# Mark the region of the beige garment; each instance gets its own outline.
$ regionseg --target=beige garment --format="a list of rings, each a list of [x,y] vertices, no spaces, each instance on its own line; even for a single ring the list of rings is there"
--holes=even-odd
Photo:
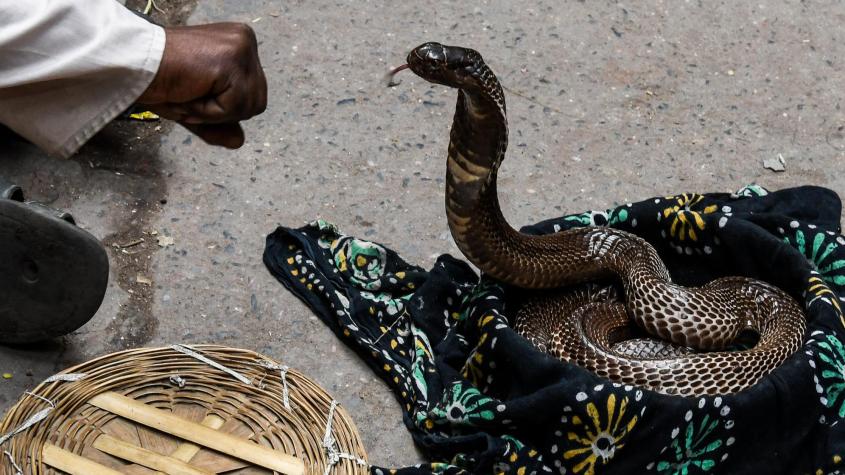
[[[0,0],[0,122],[54,156],[66,157],[72,154],[105,125],[128,107],[144,92],[155,76],[164,50],[165,36],[163,29],[144,20],[128,10],[115,0]]]

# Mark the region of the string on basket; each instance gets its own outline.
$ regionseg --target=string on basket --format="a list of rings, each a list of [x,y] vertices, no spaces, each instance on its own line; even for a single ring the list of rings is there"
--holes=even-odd
[[[10,452],[4,450],[4,455],[8,458],[10,463],[16,471],[14,475],[23,475],[21,467],[18,465],[13,457]]]
[[[281,365],[265,360],[260,360],[257,364],[262,367],[271,370],[275,370],[279,371],[282,384],[282,389],[283,405],[290,413],[292,410],[290,405],[288,384],[286,378],[289,367],[285,365]]]
[[[48,415],[54,410],[55,406],[54,402],[42,396],[29,392],[25,392],[26,395],[42,400],[49,404],[48,407],[37,412],[28,418],[16,428],[6,434],[0,436],[0,446],[10,440],[17,435],[27,430],[31,427],[47,418]],[[60,374],[54,375],[46,379],[42,384],[46,384],[56,382],[72,382],[77,381],[85,377],[85,373],[69,373],[67,374]],[[21,471],[12,454],[8,451],[4,451],[4,455],[8,458],[13,467],[19,472],[14,475],[20,475]]]
[[[331,469],[342,459],[350,460],[362,466],[368,466],[367,462],[363,459],[350,454],[338,451],[336,441],[332,433],[332,425],[335,409],[338,404],[336,400],[332,400],[329,411],[325,434],[323,440],[323,445],[327,453],[328,463],[323,475],[328,475]]]
[[[236,371],[208,358],[197,351],[186,345],[176,344],[169,347],[176,351],[192,357],[232,376],[247,385],[252,385],[252,381],[248,378]]]
[[[87,375],[84,373],[69,373],[65,374],[58,374],[51,376],[44,380],[44,383],[61,382],[74,382],[82,379]]]

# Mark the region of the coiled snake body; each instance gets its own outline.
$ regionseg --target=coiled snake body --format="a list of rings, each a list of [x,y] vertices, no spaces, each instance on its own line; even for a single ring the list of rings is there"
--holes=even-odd
[[[515,329],[541,349],[618,382],[637,385],[668,394],[693,395],[734,393],[754,384],[800,347],[806,323],[802,310],[792,298],[774,286],[744,277],[719,278],[701,287],[687,288],[672,283],[667,269],[652,246],[633,234],[607,227],[578,228],[541,236],[525,235],[513,229],[502,216],[497,197],[497,172],[507,147],[507,124],[505,100],[501,85],[477,51],[427,42],[409,53],[407,63],[393,72],[408,68],[425,80],[459,89],[448,152],[446,190],[446,211],[452,236],[463,254],[484,273],[509,284],[527,289],[553,289],[616,278],[625,292],[621,303],[606,289],[586,286],[574,291],[544,290],[529,298],[516,315]],[[746,328],[759,332],[759,341],[752,348],[739,351],[724,351]],[[651,339],[628,340],[631,319],[648,334],[672,343],[663,346]]]

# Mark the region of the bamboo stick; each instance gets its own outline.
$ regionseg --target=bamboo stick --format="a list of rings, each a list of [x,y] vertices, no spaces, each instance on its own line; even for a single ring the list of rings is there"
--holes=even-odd
[[[262,467],[289,475],[304,475],[304,463],[295,457],[203,426],[113,392],[106,392],[98,395],[88,401],[90,404],[130,420],[194,443],[252,463]]]
[[[94,447],[103,452],[118,458],[155,470],[161,471],[168,475],[215,475],[210,472],[198,469],[191,466],[184,462],[117,439],[107,434],[101,434],[94,442]]]
[[[169,456],[183,462],[189,463],[194,456],[201,450],[201,447],[195,444],[188,442],[182,442]],[[209,414],[199,423],[203,426],[216,430],[221,428],[224,424],[225,420],[213,414]],[[161,471],[155,475],[164,475]]]
[[[123,475],[122,473],[51,444],[47,443],[42,447],[42,462],[52,467],[72,475]]]
[[[202,448],[195,444],[188,442],[181,442],[178,446],[169,456],[173,458],[188,463],[193,459]],[[225,420],[213,414],[208,414],[200,423],[201,425],[217,430],[221,428],[225,424]],[[244,464],[234,468],[229,468],[229,470],[233,470],[247,466],[248,464],[240,462]],[[154,475],[168,475],[163,472],[158,471]]]

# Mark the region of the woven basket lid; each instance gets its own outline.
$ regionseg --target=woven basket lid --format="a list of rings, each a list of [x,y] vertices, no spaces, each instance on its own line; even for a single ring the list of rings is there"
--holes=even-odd
[[[121,417],[90,404],[95,396],[115,393],[189,421],[202,424],[240,439],[284,452],[304,462],[305,473],[368,474],[367,458],[359,433],[348,415],[325,390],[300,373],[252,351],[208,345],[174,347],[129,350],[104,356],[65,370],[24,395],[8,413],[0,426],[0,474],[15,474],[18,466],[23,473],[44,474],[63,473],[45,463],[44,448],[53,446],[124,474],[155,474],[160,472],[110,455],[99,449],[107,438],[169,457],[181,451],[186,463],[202,472],[241,474],[276,473],[208,448],[194,446],[193,456],[189,442]]]

